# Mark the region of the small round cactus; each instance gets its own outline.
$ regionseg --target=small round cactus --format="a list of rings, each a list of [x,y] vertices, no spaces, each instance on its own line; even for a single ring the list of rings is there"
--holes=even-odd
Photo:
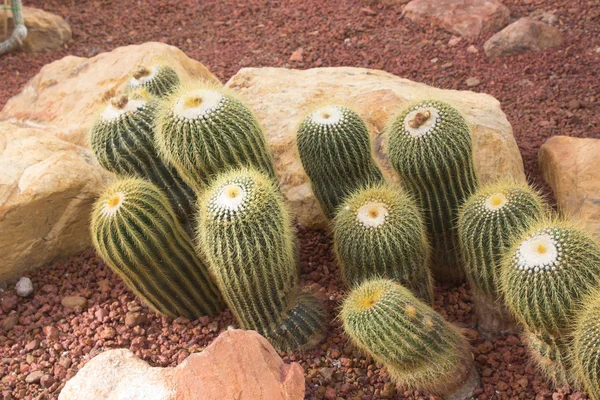
[[[106,189],[95,204],[92,216],[91,228],[93,244],[101,257],[112,270],[116,272],[133,291],[147,303],[160,313],[172,317],[196,318],[205,315],[215,316],[225,307],[218,289],[206,267],[196,254],[192,242],[177,220],[174,212],[165,195],[152,183],[138,178],[119,179]]]
[[[528,225],[544,213],[543,201],[537,193],[526,185],[512,180],[503,180],[482,187],[466,201],[459,212],[458,221],[458,231],[468,279],[472,290],[475,304],[479,319],[479,331],[489,337],[517,331],[511,314],[506,309],[500,296],[498,287],[503,253],[508,250],[514,237],[519,236],[527,229]]]
[[[317,344],[323,338],[325,325],[325,314],[319,303],[308,293],[300,293],[298,282],[298,269],[296,263],[296,241],[292,230],[291,219],[284,205],[281,194],[274,182],[266,175],[255,170],[243,168],[229,171],[221,175],[208,187],[199,200],[198,249],[206,254],[211,269],[226,301],[242,328],[255,330],[268,339],[280,350],[307,348]]]
[[[581,383],[589,394],[591,400],[600,400],[600,287],[597,287],[583,302],[584,306],[578,314],[577,321],[574,331],[574,337],[572,355],[573,353],[573,365],[577,381]]]
[[[111,99],[92,127],[89,140],[92,149],[100,165],[104,168],[122,177],[134,176],[146,179],[157,185],[168,197],[181,222],[187,227],[189,221],[195,210],[195,204],[196,198],[193,190],[182,179],[174,168],[165,166],[161,161],[157,153],[154,143],[154,127],[158,105],[158,101],[150,96],[145,89],[137,89]]]
[[[416,199],[418,204],[423,211],[427,228],[433,251],[432,270],[434,277],[442,281],[454,282],[462,280],[464,276],[455,224],[459,208],[462,204],[477,188],[477,180],[473,162],[470,130],[465,120],[456,109],[442,102],[427,100],[410,107],[394,118],[389,128],[389,159],[400,178],[402,184]]]
[[[312,188],[326,215],[329,219],[334,217],[336,210],[348,195],[360,188],[365,186],[384,182],[383,176],[372,156],[369,134],[367,127],[358,114],[345,106],[337,105],[330,105],[318,109],[310,113],[302,122],[297,133],[297,145],[303,166],[311,182]]]
[[[359,190],[348,197],[336,215],[333,226],[335,254],[341,269],[342,278],[348,286],[353,287],[366,280],[377,277],[391,279],[401,283],[426,303],[433,304],[432,278],[429,270],[429,246],[422,216],[413,199],[403,189],[385,184],[380,184]]]
[[[273,162],[262,131],[253,113],[238,99],[223,88],[203,85],[192,87],[183,87],[168,98],[161,107],[157,124],[156,144],[162,158],[170,165],[174,166],[188,183],[199,192],[217,175],[228,169],[243,167],[251,167],[263,172],[276,181]]]
[[[413,390],[420,390],[449,398],[463,399],[469,397],[478,384],[478,376],[474,369],[473,357],[468,341],[455,326],[446,321],[431,308],[412,295],[409,290],[394,281],[383,279],[367,280],[352,291],[343,303],[341,315],[344,330],[354,344],[385,366],[393,380]]]
[[[127,89],[145,88],[149,93],[160,98],[163,98],[169,95],[177,89],[180,84],[180,80],[175,70],[167,65],[156,64],[149,67],[139,66],[135,69],[128,84]]]

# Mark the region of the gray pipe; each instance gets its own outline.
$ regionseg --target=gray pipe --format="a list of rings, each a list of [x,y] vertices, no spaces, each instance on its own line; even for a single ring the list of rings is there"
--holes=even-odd
[[[27,28],[25,27],[21,10],[22,7],[21,0],[11,0],[11,8],[15,27],[10,38],[0,43],[0,56],[11,51],[20,47],[27,36]]]

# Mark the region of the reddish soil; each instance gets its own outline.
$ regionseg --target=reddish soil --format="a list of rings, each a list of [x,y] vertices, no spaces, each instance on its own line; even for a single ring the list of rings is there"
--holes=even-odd
[[[482,84],[470,90],[490,93],[499,100],[512,125],[525,162],[526,171],[534,184],[542,185],[536,161],[538,147],[550,136],[600,137],[600,6],[597,0],[568,1],[504,0],[514,18],[524,16],[535,10],[552,11],[559,19],[558,25],[566,34],[562,47],[546,52],[492,60],[486,59],[481,46],[489,36],[460,41],[455,47],[447,46],[452,35],[435,28],[420,27],[401,17],[402,6],[364,5],[360,0],[316,1],[232,0],[180,1],[152,0],[146,1],[26,0],[25,5],[43,8],[63,16],[73,28],[73,41],[63,50],[50,53],[16,53],[0,57],[0,107],[46,64],[67,55],[89,57],[125,44],[160,41],[177,46],[226,81],[241,67],[278,66],[305,68],[346,65],[382,69],[402,77],[444,88],[465,89],[468,76],[480,79]],[[55,399],[63,385],[88,359],[107,348],[128,347],[153,365],[178,365],[190,352],[199,351],[233,321],[229,312],[213,320],[184,321],[159,317],[141,306],[146,321],[135,327],[125,325],[125,316],[141,304],[91,251],[30,273],[35,289],[34,295],[24,299],[15,295],[12,282],[0,296],[0,391],[6,399]],[[520,338],[512,336],[490,342],[477,338],[468,287],[437,288],[436,309],[468,329],[483,385],[477,399],[585,399],[584,394],[552,389],[529,364]],[[432,397],[395,389],[385,371],[351,347],[337,322],[333,321],[326,341],[319,349],[303,354],[284,355],[284,359],[301,362],[307,374],[307,398],[400,399],[424,399]],[[304,282],[321,292],[333,314],[338,309],[343,292],[326,233],[300,230]],[[66,295],[81,295],[89,300],[86,308],[70,311],[60,304]],[[45,373],[40,382],[26,383],[25,378],[36,369]],[[303,47],[303,61],[289,61],[292,52]],[[466,50],[471,43],[480,51],[474,55]]]

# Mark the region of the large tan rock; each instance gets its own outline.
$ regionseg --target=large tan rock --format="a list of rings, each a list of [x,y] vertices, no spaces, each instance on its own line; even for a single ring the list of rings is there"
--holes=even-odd
[[[0,122],[0,251],[2,255],[0,265],[0,282],[17,275],[24,270],[33,268],[59,257],[70,256],[90,247],[89,216],[93,202],[98,192],[110,178],[110,174],[102,172],[88,149],[63,141],[36,128],[23,128],[10,124]]]
[[[54,50],[60,48],[71,39],[72,35],[70,27],[66,21],[61,17],[43,10],[30,7],[23,7],[22,12],[24,23],[27,28],[27,36],[22,45],[22,49],[26,51],[36,52],[46,50]],[[6,40],[3,13],[0,12],[0,42]],[[14,22],[12,17],[12,13],[9,13],[8,24],[8,36],[10,36],[14,26]]]
[[[484,183],[502,176],[509,175],[521,180],[525,179],[522,160],[509,123],[497,100],[490,95],[474,93],[469,91],[441,90],[395,76],[386,72],[359,68],[340,67],[303,70],[294,70],[279,68],[243,68],[225,85],[239,92],[254,111],[265,129],[267,140],[274,152],[276,168],[284,193],[297,216],[300,223],[309,227],[322,227],[326,225],[326,220],[312,192],[295,146],[295,130],[309,109],[325,102],[339,101],[350,104],[369,125],[376,156],[388,179],[395,177],[386,156],[383,130],[391,116],[412,101],[428,98],[436,98],[454,105],[465,117],[472,129],[477,174]]]
[[[522,18],[517,21],[509,25],[501,31],[497,33],[485,42],[483,47],[487,57],[492,58],[510,56],[520,54],[526,52],[535,52],[544,50],[561,45],[563,41],[563,36],[560,30],[548,24],[528,18]]]
[[[560,210],[564,215],[580,217],[584,221],[600,236],[600,139],[573,138],[564,136],[555,136],[546,141],[541,147],[538,156],[539,164],[545,179],[553,190]]]
[[[304,398],[305,385],[302,367],[298,363],[285,364],[267,340],[254,331],[230,330],[221,334],[213,343],[200,353],[192,354],[178,366],[174,368],[154,368],[134,356],[131,351],[124,349],[106,351],[92,359],[79,371],[75,377],[68,381],[59,396],[59,400],[125,399],[132,400],[220,400],[227,399],[250,400],[260,399],[279,400],[299,400]]]
[[[189,58],[180,50],[175,47],[160,43],[150,42],[140,45],[123,46],[107,53],[103,53],[91,58],[69,56],[44,66],[38,74],[28,82],[20,94],[10,99],[0,113],[0,119],[24,125],[43,127],[60,138],[78,145],[85,145],[87,133],[98,114],[104,102],[111,97],[128,82],[130,73],[139,65],[149,63],[156,59],[162,59],[174,68],[183,79],[204,79],[219,82],[201,63]]]

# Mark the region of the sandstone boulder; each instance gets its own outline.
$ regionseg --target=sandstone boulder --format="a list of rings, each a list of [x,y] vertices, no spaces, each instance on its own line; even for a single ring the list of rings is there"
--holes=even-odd
[[[563,36],[560,30],[548,24],[528,18],[521,18],[494,35],[484,43],[484,50],[488,58],[502,57],[515,55],[527,52],[534,52],[544,50],[561,45],[563,41]]]
[[[497,0],[413,0],[406,5],[404,12],[405,16],[417,23],[422,24],[430,24],[463,36],[477,36],[483,33],[492,32],[496,32],[501,29],[509,23],[510,13],[507,7]]]
[[[38,74],[28,82],[23,90],[16,96],[10,99],[0,113],[0,120],[26,125],[42,127],[62,139],[78,145],[85,145],[87,133],[98,114],[104,102],[111,97],[128,82],[131,73],[139,64],[147,64],[156,59],[163,60],[175,69],[183,79],[202,79],[219,82],[201,63],[189,58],[180,50],[175,47],[160,43],[150,42],[145,44],[120,47],[108,53],[103,53],[91,58],[69,56],[44,66]]]
[[[93,202],[98,192],[110,178],[110,174],[102,172],[88,149],[63,141],[37,128],[21,128],[15,125],[0,122],[0,252],[2,260],[0,264],[0,281],[17,276],[24,270],[34,268],[55,258],[70,256],[90,247],[89,216]]]
[[[310,227],[324,227],[327,221],[313,194],[295,146],[296,129],[309,109],[325,102],[342,102],[354,108],[369,125],[375,154],[387,177],[393,179],[394,175],[386,156],[383,131],[390,117],[412,101],[429,98],[436,98],[447,102],[458,108],[472,128],[476,169],[483,183],[508,174],[520,180],[525,180],[522,160],[509,123],[497,100],[490,95],[474,93],[469,91],[442,90],[395,76],[386,72],[359,68],[338,67],[303,70],[293,70],[281,68],[243,68],[225,85],[240,93],[264,127],[268,142],[274,153],[276,169],[285,195],[301,224]]]
[[[229,399],[250,400],[258,399],[285,400],[303,399],[305,388],[302,368],[298,363],[285,364],[270,344],[255,331],[230,330],[223,333],[210,345],[200,353],[192,354],[175,368],[153,368],[143,361],[135,357],[131,351],[124,349],[106,351],[91,360],[79,371],[75,377],[68,381],[59,396],[59,400],[121,399],[136,400],[215,400]]]
[[[22,12],[25,26],[27,27],[27,36],[21,48],[26,51],[36,52],[46,50],[54,50],[60,48],[71,39],[72,35],[70,27],[65,20],[61,17],[43,10],[30,7],[23,7]],[[3,13],[0,13],[0,43],[6,39],[4,35],[5,30]],[[10,13],[7,21],[8,25],[7,31],[9,36],[14,28],[14,22]]]
[[[553,190],[560,210],[565,215],[579,217],[600,236],[600,139],[593,139],[575,138],[563,136],[555,136],[546,141],[541,147],[538,156],[539,164],[545,179]]]

